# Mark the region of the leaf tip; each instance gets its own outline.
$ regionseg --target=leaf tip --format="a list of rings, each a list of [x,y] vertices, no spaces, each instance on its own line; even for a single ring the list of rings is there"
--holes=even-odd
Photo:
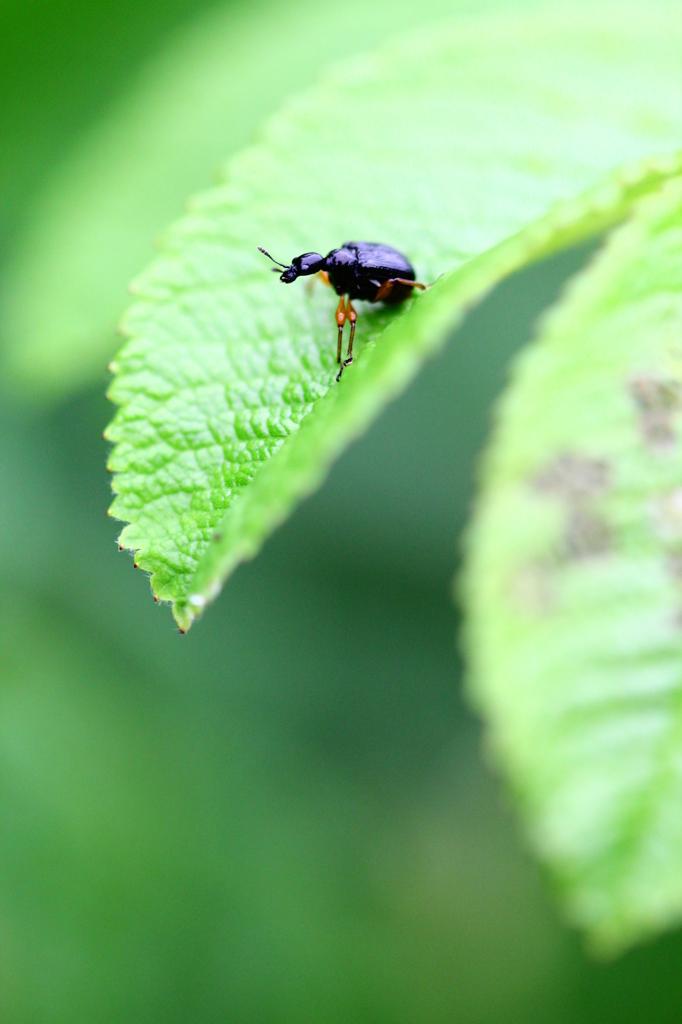
[[[195,614],[189,605],[188,599],[184,598],[174,601],[173,608],[173,615],[178,626],[179,632],[183,634],[187,633],[191,627],[195,618]]]

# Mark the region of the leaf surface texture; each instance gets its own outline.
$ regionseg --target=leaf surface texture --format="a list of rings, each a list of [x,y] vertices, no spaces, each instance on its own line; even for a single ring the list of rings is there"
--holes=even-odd
[[[421,279],[432,281],[453,267],[456,274],[532,222],[542,221],[527,258],[551,248],[553,235],[568,236],[571,224],[594,225],[605,209],[615,217],[624,194],[648,176],[671,172],[682,119],[680,92],[670,87],[681,66],[679,22],[664,5],[631,8],[630,17],[613,20],[613,10],[454,20],[337,67],[315,90],[291,101],[268,125],[259,144],[233,159],[225,185],[197,197],[190,214],[170,231],[164,253],[136,283],[137,300],[123,325],[130,338],[116,360],[111,397],[120,407],[107,435],[116,443],[110,462],[118,495],[111,513],[128,522],[120,543],[136,551],[136,564],[151,572],[155,595],[174,602],[177,620],[185,630],[238,558],[252,553],[297,497],[319,482],[329,460],[361,429],[353,424],[320,447],[294,444],[299,425],[313,412],[338,432],[336,405],[343,420],[363,409],[357,424],[366,423],[407,383],[428,351],[444,338],[465,304],[449,278],[397,313],[385,308],[361,309],[356,363],[335,386],[333,298],[323,289],[308,295],[303,284],[281,286],[255,246],[262,243],[282,261],[313,248],[324,253],[350,237],[384,241],[408,253]],[[616,175],[587,211],[583,200],[565,206],[552,218],[557,202],[579,195],[618,166],[644,160],[652,152],[665,156],[636,168],[629,181]],[[267,510],[261,521],[236,511],[268,463]],[[422,316],[431,334],[422,347],[377,340],[391,321],[416,337]],[[469,280],[465,298],[470,303],[510,267],[494,255],[476,293]],[[292,460],[302,481],[295,495],[279,500],[290,489]],[[243,530],[229,526],[228,509]]]

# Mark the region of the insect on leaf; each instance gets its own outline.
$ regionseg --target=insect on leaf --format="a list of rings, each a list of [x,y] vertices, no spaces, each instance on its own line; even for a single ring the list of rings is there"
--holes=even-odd
[[[153,257],[153,241],[182,208],[188,194],[214,181],[217,166],[249,143],[261,120],[279,107],[282,95],[305,87],[338,52],[338,9],[314,0],[252,0],[247,4],[228,3],[199,17],[133,78],[133,84],[55,170],[23,220],[20,240],[5,259],[0,287],[0,328],[3,340],[3,369],[28,398],[54,401],[105,378],[107,364],[121,343],[114,330],[126,303],[126,290],[132,277]],[[344,18],[367,48],[393,32],[400,19],[414,16],[413,0],[344,0]],[[454,2],[470,6],[473,0],[422,0],[420,18],[437,18],[451,12]],[[489,7],[501,0],[484,0]]]
[[[464,290],[469,304],[511,267],[495,247],[565,199],[579,195],[618,165],[673,150],[679,139],[682,111],[672,81],[679,63],[680,27],[667,5],[645,5],[615,24],[607,13],[456,19],[332,70],[317,89],[294,100],[266,128],[261,143],[233,159],[226,184],[195,199],[191,214],[170,231],[164,253],[136,283],[137,300],[123,324],[129,340],[115,361],[111,397],[120,408],[109,429],[117,497],[111,513],[127,523],[120,544],[136,551],[136,564],[150,572],[156,597],[173,602],[179,626],[186,630],[237,560],[252,553],[298,497],[319,483],[332,457],[407,383],[434,342],[411,348],[380,337],[397,311],[375,307],[360,310],[356,363],[335,386],[334,299],[323,287],[309,295],[302,284],[280,285],[255,245],[265,245],[279,261],[312,249],[325,252],[351,238],[382,241],[408,254],[421,280],[432,281],[494,249],[489,265],[476,264]],[[577,199],[538,226],[525,258],[550,250],[554,233],[570,239],[620,217],[629,190],[678,166],[673,155],[634,170],[631,179],[616,176],[588,205]],[[421,323],[438,325],[440,342],[463,309],[461,296],[441,307],[445,282],[414,302],[404,328],[416,337]],[[317,443],[297,447],[293,437],[307,416],[321,418]],[[250,513],[243,505],[267,463],[268,487]],[[342,404],[343,389],[355,397]]]

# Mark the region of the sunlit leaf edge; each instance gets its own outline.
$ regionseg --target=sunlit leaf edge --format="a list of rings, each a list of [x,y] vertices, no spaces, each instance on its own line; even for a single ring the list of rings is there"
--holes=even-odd
[[[682,170],[682,153],[655,157],[621,169],[582,196],[560,204],[528,228],[442,278],[403,315],[396,318],[382,334],[381,340],[345,378],[343,388],[331,389],[264,468],[246,492],[238,498],[216,530],[192,578],[188,599],[175,601],[173,612],[181,630],[186,631],[194,620],[215,597],[237,564],[256,555],[268,535],[286,518],[297,504],[320,486],[334,460],[369,427],[387,403],[398,396],[417,374],[424,360],[438,352],[467,311],[499,281],[524,266],[608,229],[626,218],[634,202]]]

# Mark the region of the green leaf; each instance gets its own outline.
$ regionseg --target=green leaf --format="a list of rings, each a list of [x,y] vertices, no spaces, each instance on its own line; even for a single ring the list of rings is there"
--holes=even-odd
[[[143,70],[125,93],[57,168],[33,208],[15,252],[3,270],[0,310],[4,367],[25,394],[46,400],[59,398],[105,377],[106,366],[120,343],[115,334],[130,280],[153,256],[153,239],[181,212],[188,193],[214,182],[217,165],[248,143],[263,118],[278,108],[283,95],[306,86],[339,51],[338,10],[334,5],[293,0],[254,0],[243,7],[231,4],[197,20]],[[344,17],[365,49],[395,30],[395,23],[414,12],[412,0],[345,0]],[[422,20],[451,11],[454,0],[426,0],[419,6]],[[459,0],[457,7],[472,6],[474,0]],[[488,7],[501,0],[486,0]]]
[[[682,605],[682,178],[644,202],[633,221],[616,232],[597,261],[580,277],[543,326],[540,338],[517,362],[513,385],[500,406],[494,441],[486,458],[482,492],[469,541],[465,592],[469,618],[467,648],[472,675],[471,690],[488,723],[491,744],[517,794],[534,846],[554,872],[571,920],[586,931],[596,949],[611,953],[682,918],[682,676],[680,658]]]
[[[675,88],[680,48],[680,26],[667,5],[645,6],[613,25],[611,12],[454,20],[334,70],[318,89],[294,101],[268,126],[262,143],[233,160],[227,183],[195,200],[192,213],[170,233],[165,253],[135,285],[139,299],[123,325],[130,339],[116,360],[111,397],[121,407],[107,434],[116,444],[109,467],[117,473],[112,514],[128,522],[120,544],[136,551],[136,564],[151,572],[155,595],[174,602],[178,622],[185,630],[236,560],[252,552],[297,497],[318,484],[329,460],[406,384],[429,349],[443,340],[463,309],[458,281],[449,279],[418,300],[402,322],[407,344],[377,339],[397,314],[382,308],[361,311],[356,362],[335,387],[333,300],[322,288],[312,295],[278,284],[254,246],[264,244],[280,259],[311,249],[327,251],[348,237],[380,238],[409,253],[424,281],[466,264],[549,211],[562,198],[577,195],[619,164],[675,148],[679,138],[682,113]],[[524,259],[552,250],[554,232],[573,239],[619,218],[630,190],[639,191],[648,179],[680,167],[672,154],[612,179],[597,195],[568,204],[535,228]],[[260,521],[244,513],[240,527],[215,528],[236,499],[243,500],[265,463],[282,449],[268,476],[267,502],[273,506]],[[475,265],[464,292],[469,303],[518,263],[494,252],[490,267]],[[321,441],[288,450],[287,441],[314,407],[320,420]],[[221,549],[200,566],[197,587],[191,579],[212,538]],[[300,452],[299,485],[290,476]],[[331,396],[329,389],[348,394],[347,404]],[[412,346],[408,334],[425,340]]]

